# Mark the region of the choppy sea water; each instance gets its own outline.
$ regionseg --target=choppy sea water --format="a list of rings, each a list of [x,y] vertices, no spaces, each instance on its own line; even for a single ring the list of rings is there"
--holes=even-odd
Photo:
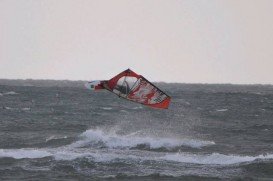
[[[81,87],[46,87],[0,85],[0,180],[84,180],[105,179],[114,180],[221,180],[238,179],[247,180],[273,180],[273,86],[200,85],[173,84],[157,84],[161,89],[166,91],[172,98],[169,110],[161,110],[153,109],[121,99],[107,91],[92,92]]]

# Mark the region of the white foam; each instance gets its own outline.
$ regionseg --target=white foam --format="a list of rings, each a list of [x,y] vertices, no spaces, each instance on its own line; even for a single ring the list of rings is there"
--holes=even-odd
[[[112,152],[106,152],[95,150],[85,149],[71,150],[67,149],[69,150],[61,150],[55,151],[54,156],[53,154],[54,159],[59,160],[73,160],[79,158],[87,158],[93,161],[98,162],[108,162],[110,161],[123,159],[124,160],[149,160],[154,159],[150,157],[140,156],[134,155],[133,153],[131,154],[120,152],[116,152],[113,150],[110,151]]]
[[[161,157],[161,159],[171,161],[187,163],[203,164],[216,165],[225,165],[234,164],[238,163],[251,162],[257,159],[273,159],[273,154],[264,155],[254,156],[249,156],[229,155],[225,155],[217,153],[215,153],[207,155],[202,155],[183,153],[178,153],[174,154],[166,154],[165,156]]]
[[[184,102],[188,105],[192,105],[188,102]]]
[[[115,133],[111,133],[107,132],[107,133],[101,130],[86,130],[81,136],[83,139],[72,144],[72,147],[81,147],[91,145],[103,144],[105,146],[109,148],[130,148],[135,147],[139,145],[146,145],[153,149],[160,148],[165,147],[163,148],[171,149],[176,147],[185,146],[196,148],[200,148],[206,146],[216,144],[212,141],[207,141],[188,139],[166,138],[159,138],[149,137],[145,136],[145,137],[138,136],[134,134],[126,135],[119,135]]]
[[[54,136],[50,136],[49,138],[46,138],[46,142],[50,141],[51,140],[65,139],[68,137],[66,136],[58,136],[52,135]]]
[[[75,151],[64,150],[61,150],[57,151],[53,154],[55,155],[53,155],[56,160],[73,160],[77,158],[84,157],[86,157],[90,155],[91,154],[85,153],[78,153]]]
[[[22,108],[23,111],[30,111],[32,109],[30,108]]]
[[[10,110],[15,109],[10,107],[5,106],[3,106],[3,109]]]
[[[92,154],[88,152],[85,152],[79,153],[75,150],[70,150],[64,147],[60,147],[56,149],[53,148],[49,149],[36,149],[32,148],[12,149],[0,149],[0,158],[3,157],[8,157],[18,159],[22,159],[27,158],[32,159],[48,157],[53,157],[57,160],[73,160],[77,158],[82,157],[90,156]]]
[[[128,111],[124,110],[120,110],[120,112],[128,113]]]
[[[52,156],[52,154],[46,151],[37,149],[0,149],[0,157],[9,157],[17,159],[28,158],[41,158],[45,157]]]
[[[3,93],[3,95],[14,95],[19,94],[13,91],[10,91],[8,92]]]
[[[110,107],[102,107],[102,109],[107,110],[112,110],[112,108]]]
[[[38,149],[28,148],[16,149],[0,149],[0,157],[9,157],[17,159],[21,159],[26,158],[32,159],[48,157],[52,157],[56,160],[73,160],[79,158],[87,158],[93,161],[98,162],[107,162],[115,160],[117,161],[124,160],[141,160],[168,161],[197,164],[208,165],[226,165],[242,163],[247,163],[252,162],[258,159],[264,160],[273,159],[273,154],[253,156],[227,155],[216,153],[204,155],[200,154],[180,153],[173,154],[167,153],[162,153],[143,151],[123,150],[125,151],[117,150],[107,150],[85,149],[79,148],[73,149],[66,147],[58,147],[60,148]]]
[[[138,106],[131,108],[135,110],[142,109],[144,108],[142,106]]]
[[[219,109],[215,111],[219,112],[224,112],[229,110],[227,109]]]

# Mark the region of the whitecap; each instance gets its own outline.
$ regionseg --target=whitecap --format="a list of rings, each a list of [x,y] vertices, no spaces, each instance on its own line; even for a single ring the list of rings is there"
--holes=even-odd
[[[30,111],[32,109],[30,108],[22,108],[23,111]]]
[[[2,107],[2,108],[8,110],[10,110],[15,109],[10,107],[4,106]]]
[[[124,110],[120,110],[120,112],[128,113],[128,111]]]
[[[112,110],[114,108],[108,107],[102,107],[102,109],[107,110]]]
[[[144,108],[142,106],[138,106],[131,108],[135,110],[142,109]]]
[[[241,163],[255,161],[253,160],[260,159],[273,159],[273,154],[264,155],[252,156],[247,156],[231,155],[227,155],[216,153],[214,153],[206,155],[202,155],[185,153],[178,153],[174,154],[166,154],[165,156],[161,157],[161,159],[170,161],[188,163],[200,164],[219,165],[225,165]]]
[[[14,95],[19,94],[13,91],[9,91],[9,92],[2,93],[5,95]]]
[[[215,111],[219,112],[224,112],[229,110],[227,109],[219,109]]]
[[[146,145],[153,149],[161,148],[172,149],[177,147],[186,146],[194,148],[200,148],[206,146],[212,145],[216,144],[212,141],[207,141],[191,139],[183,139],[163,137],[156,137],[143,136],[143,137],[135,135],[136,134],[130,135],[132,134],[126,135],[119,135],[115,133],[103,132],[105,131],[99,130],[94,130],[90,129],[92,130],[88,130],[81,134],[82,140],[80,140],[76,142],[71,145],[73,147],[78,147],[91,146],[101,145],[110,148],[131,148],[135,147],[139,145]]]
[[[221,153],[203,154],[177,153],[176,154],[166,153],[147,152],[143,151],[139,152],[136,152],[132,150],[123,150],[125,151],[117,150],[110,150],[112,152],[108,152],[109,150],[83,149],[81,148],[73,149],[66,147],[63,147],[44,149],[24,148],[20,149],[0,149],[0,158],[7,157],[18,159],[25,159],[23,158],[34,159],[48,157],[52,157],[56,160],[74,160],[78,158],[86,158],[96,162],[106,162],[113,161],[130,160],[137,161],[141,160],[143,161],[147,160],[160,161],[168,161],[180,163],[185,163],[205,165],[228,165],[246,163],[250,163],[257,160],[264,160],[273,159],[273,154],[267,154],[255,156],[228,155],[220,154]]]
[[[52,156],[52,154],[46,151],[35,149],[0,149],[0,157],[9,157],[17,159],[30,158],[41,158],[45,157]]]
[[[60,151],[56,151],[53,156],[55,160],[73,160],[79,158],[85,157],[89,157],[90,155],[90,153],[79,153],[75,151],[67,150],[58,150]]]
[[[185,104],[190,105],[191,105],[189,101],[188,103],[186,100]]]
[[[65,139],[68,137],[66,136],[53,136],[55,135],[51,136],[47,138],[46,137],[46,142],[50,141],[51,140]]]

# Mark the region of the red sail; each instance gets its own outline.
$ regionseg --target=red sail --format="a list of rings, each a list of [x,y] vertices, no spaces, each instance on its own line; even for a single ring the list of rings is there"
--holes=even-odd
[[[134,102],[140,103],[148,106],[156,108],[167,109],[169,105],[171,98],[165,93],[158,88],[142,76],[137,74],[131,70],[127,69],[119,74],[108,81],[108,85],[110,90],[111,91],[119,96]]]

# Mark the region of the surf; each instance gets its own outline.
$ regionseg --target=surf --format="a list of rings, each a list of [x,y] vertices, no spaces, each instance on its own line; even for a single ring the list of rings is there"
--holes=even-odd
[[[126,149],[126,148],[130,149],[135,148],[142,145],[146,146],[152,149],[164,148],[168,150],[171,150],[178,147],[183,147],[200,148],[216,144],[212,141],[206,141],[194,139],[182,139],[167,137],[142,136],[136,135],[137,134],[120,135],[115,132],[110,132],[104,131],[100,129],[90,129],[81,134],[80,136],[82,139],[72,144],[72,146],[77,147],[93,147],[91,146],[100,147],[115,148]]]
[[[29,159],[36,159],[48,157],[57,160],[71,160],[87,158],[89,160],[93,162],[132,162],[141,161],[172,162],[178,164],[185,163],[205,165],[229,165],[245,163],[246,164],[259,160],[265,161],[266,160],[273,159],[273,154],[267,154],[253,156],[230,154],[227,155],[219,153],[203,154],[201,153],[195,154],[187,152],[183,152],[179,151],[175,153],[167,151],[168,152],[158,152],[155,150],[142,150],[137,148],[138,145],[149,145],[150,148],[161,148],[163,147],[170,150],[176,147],[187,146],[194,148],[201,149],[204,147],[216,144],[212,141],[210,141],[183,139],[164,137],[158,138],[146,136],[139,136],[140,131],[124,135],[120,135],[115,132],[104,131],[103,129],[89,129],[78,136],[78,140],[70,144],[55,148],[31,148],[9,149],[0,149],[0,158]]]

